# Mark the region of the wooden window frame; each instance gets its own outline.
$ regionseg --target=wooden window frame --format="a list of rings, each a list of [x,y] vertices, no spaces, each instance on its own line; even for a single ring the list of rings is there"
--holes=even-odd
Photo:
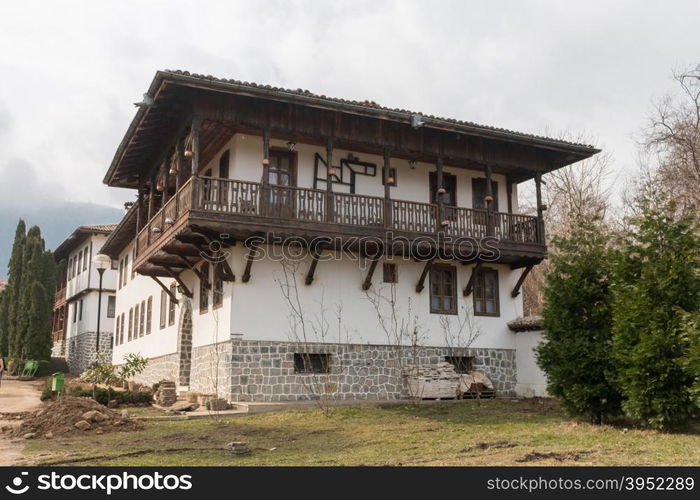
[[[139,330],[139,337],[143,337],[145,334],[145,308],[146,304],[145,300],[142,300],[140,306]]]
[[[477,316],[500,317],[500,299],[499,278],[499,274],[497,269],[481,267],[476,273],[474,277],[473,302],[474,315]],[[485,281],[487,275],[494,276],[495,280],[494,291],[495,289],[495,299],[490,299],[495,301],[495,312],[485,312],[487,298],[478,296],[481,293],[486,293]],[[477,304],[479,301],[483,301],[483,311],[479,311]]]
[[[453,315],[458,315],[457,290],[458,286],[457,279],[457,271],[455,266],[444,264],[432,264],[430,271],[430,299],[430,314]],[[452,292],[451,296],[452,307],[448,309],[444,307],[444,297],[448,297],[444,293],[444,289],[445,285],[442,276],[445,273],[450,273],[452,278]],[[434,286],[438,280],[442,282],[436,284],[441,288],[441,294],[437,295],[442,298],[441,300],[442,306],[438,308],[434,307],[433,300],[435,295],[434,290]]]
[[[450,203],[444,203],[445,206],[450,207],[457,207],[457,194],[458,180],[456,175],[451,173],[443,172],[443,185],[447,191],[450,183],[453,183],[452,199]],[[433,171],[429,173],[429,182],[430,190],[429,203],[433,204],[437,204],[438,189],[437,182],[437,171]]]
[[[211,287],[210,284],[210,267],[209,262],[204,261],[200,268],[200,273],[203,278],[204,279],[200,278],[199,295],[199,313],[202,314],[207,313],[209,308],[209,291]]]
[[[83,271],[87,271],[88,267],[89,251],[89,247],[86,247],[84,250],[83,269]]]
[[[476,187],[480,184],[483,184],[483,189],[486,189],[487,185],[486,184],[487,179],[483,177],[476,178],[472,178],[472,208],[478,210],[486,210],[486,205],[484,199],[481,200],[484,206],[478,206],[478,199],[477,192],[480,188]],[[492,191],[493,201],[491,206],[493,212],[498,212],[498,203],[499,199],[498,192],[498,181],[492,180]],[[486,192],[484,191],[484,197]]]
[[[173,326],[175,323],[176,311],[176,307],[177,305],[171,296],[169,298],[167,313],[168,326]],[[173,296],[174,296],[176,292],[177,286],[175,282],[172,282],[169,288]]]
[[[127,335],[128,333],[127,341],[129,342],[133,340],[133,314],[134,312],[133,307],[129,309],[128,324],[128,330]]]
[[[139,328],[140,322],[139,323],[140,313],[140,303],[137,303],[134,307],[134,337],[133,335],[134,340],[138,339],[140,336]]]
[[[116,296],[114,295],[109,295],[107,298],[107,318],[114,318],[116,313]]]
[[[148,335],[152,333],[152,296],[149,296],[146,303],[147,307],[146,316],[146,330],[145,334]]]
[[[267,172],[269,182],[269,176],[272,171],[272,156],[286,156],[290,158],[290,183],[286,186],[281,187],[297,187],[298,169],[298,155],[296,151],[290,151],[284,148],[272,146],[274,147],[270,147],[270,165]]]
[[[78,321],[82,321],[83,317],[83,299],[80,299],[78,303],[79,305]]]
[[[160,329],[164,329],[166,327],[168,316],[168,294],[163,290],[161,290],[160,307]]]
[[[222,272],[221,263],[216,263],[213,267],[212,300],[212,309],[218,309],[223,307],[224,291],[224,281],[221,275]]]

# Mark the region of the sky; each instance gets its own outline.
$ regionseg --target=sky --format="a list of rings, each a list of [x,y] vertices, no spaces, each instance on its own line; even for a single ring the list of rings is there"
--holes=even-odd
[[[698,65],[700,1],[442,1],[380,0],[324,1],[320,0],[262,1],[44,1],[0,2],[0,212],[44,211],[60,221],[66,203],[97,208],[80,210],[86,224],[109,221],[95,219],[102,206],[120,207],[136,193],[103,185],[101,181],[136,110],[132,103],[139,101],[158,69],[175,69],[310,91],[331,96],[373,101],[390,106],[538,134],[584,136],[613,155],[616,186],[636,171],[638,137],[654,100],[674,90],[671,71]]]

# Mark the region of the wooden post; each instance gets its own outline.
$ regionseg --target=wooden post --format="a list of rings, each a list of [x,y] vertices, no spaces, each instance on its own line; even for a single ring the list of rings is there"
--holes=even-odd
[[[199,117],[195,117],[192,122],[191,128],[192,142],[192,152],[191,177],[197,177],[199,168],[200,148],[200,140],[199,136],[201,125],[201,120]]]
[[[543,245],[545,241],[544,227],[543,214],[543,209],[541,189],[541,173],[536,171],[535,176],[536,193],[537,213],[537,241]]]
[[[263,130],[263,144],[262,177],[261,181],[262,189],[262,194],[260,202],[261,204],[260,210],[264,216],[267,212],[271,202],[271,191],[269,183],[270,146],[270,131],[268,127]]]
[[[182,147],[180,141],[178,141],[175,148],[174,155],[176,174],[175,172],[176,182],[175,190],[176,204],[176,213],[178,218],[181,214],[180,213],[180,198],[179,193],[182,183],[182,174],[183,166],[182,155],[183,157]]]
[[[150,181],[149,190],[149,195],[147,213],[146,225],[148,228],[147,241],[150,246],[151,240],[150,223],[153,216],[154,208],[154,204],[155,190],[155,178],[156,177],[152,176]]]
[[[487,225],[487,236],[493,236],[494,232],[493,202],[492,181],[492,169],[490,165],[485,166],[486,186],[486,195]]]
[[[387,180],[391,176],[390,157],[390,152],[388,148],[384,150],[384,164],[383,168],[384,190],[384,228],[392,228],[392,218],[390,190],[391,187]]]
[[[327,176],[326,181],[326,222],[332,222],[333,218],[332,177],[330,173],[333,168],[333,139],[329,137],[327,140],[326,151]]]
[[[436,187],[437,191],[436,195],[437,207],[437,214],[438,218],[437,231],[441,233],[444,229],[442,224],[445,219],[443,195],[444,187],[443,162],[442,155],[439,155],[436,163]]]
[[[161,164],[161,177],[163,184],[162,198],[162,202],[161,207],[165,205],[168,199],[169,189],[169,176],[168,172],[167,159]]]

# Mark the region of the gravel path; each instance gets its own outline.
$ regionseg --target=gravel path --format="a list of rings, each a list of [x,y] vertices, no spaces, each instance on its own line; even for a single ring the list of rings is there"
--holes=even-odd
[[[39,398],[40,394],[39,390],[44,382],[40,381],[23,381],[3,379],[0,389],[0,413],[6,414],[37,410],[42,404]],[[0,449],[3,451],[0,454],[0,466],[4,466],[15,465],[24,459],[23,451],[24,447],[24,440],[9,439],[0,433]],[[12,419],[8,420],[0,420],[0,427],[6,425],[19,425],[20,420]]]

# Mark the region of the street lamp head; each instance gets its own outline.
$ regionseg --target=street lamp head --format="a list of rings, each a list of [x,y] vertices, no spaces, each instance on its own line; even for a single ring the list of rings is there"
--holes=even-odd
[[[98,271],[108,269],[111,265],[112,259],[108,256],[104,254],[97,254],[92,261]]]

